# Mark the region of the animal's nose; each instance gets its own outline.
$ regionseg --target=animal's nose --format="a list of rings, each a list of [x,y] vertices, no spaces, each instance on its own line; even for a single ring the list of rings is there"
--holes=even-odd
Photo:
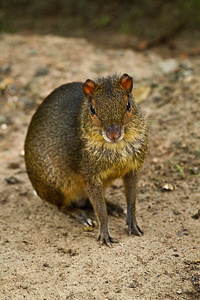
[[[115,125],[111,125],[107,127],[106,131],[106,135],[110,140],[114,142],[115,141],[117,141],[121,136],[121,128],[119,126]]]

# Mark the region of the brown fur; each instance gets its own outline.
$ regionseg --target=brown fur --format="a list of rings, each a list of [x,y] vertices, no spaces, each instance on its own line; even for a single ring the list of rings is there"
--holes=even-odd
[[[103,191],[115,178],[122,178],[124,182],[127,201],[127,221],[129,234],[141,235],[141,231],[136,222],[135,211],[137,176],[142,166],[147,150],[147,126],[141,114],[132,97],[132,78],[126,74],[119,77],[115,76],[100,79],[96,82],[88,80],[84,83],[73,83],[62,86],[51,93],[39,107],[32,119],[28,131],[25,143],[25,160],[28,174],[33,186],[41,198],[54,204],[60,208],[65,207],[70,207],[72,203],[89,197],[99,221],[99,239],[109,245],[113,240],[109,233],[106,206]]]

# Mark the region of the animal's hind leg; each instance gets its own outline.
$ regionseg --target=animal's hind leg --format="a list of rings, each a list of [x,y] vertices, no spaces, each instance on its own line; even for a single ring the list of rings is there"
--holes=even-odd
[[[120,204],[116,204],[108,200],[106,200],[107,210],[108,214],[116,216],[119,216],[127,213],[125,211]]]
[[[59,210],[62,212],[67,215],[71,216],[72,217],[80,223],[84,224],[84,229],[89,231],[96,228],[96,224],[87,214],[83,209],[75,207],[63,207]]]

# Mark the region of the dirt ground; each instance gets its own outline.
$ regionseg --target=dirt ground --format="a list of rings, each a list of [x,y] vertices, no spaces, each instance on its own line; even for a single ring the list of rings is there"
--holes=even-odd
[[[105,300],[142,299],[200,299],[200,218],[198,213],[200,206],[200,56],[188,56],[182,53],[173,58],[165,59],[161,56],[162,50],[137,53],[130,49],[117,50],[100,48],[82,39],[64,38],[53,36],[37,36],[7,35],[0,35],[0,220],[0,300],[15,299],[101,299]],[[135,96],[141,107],[149,124],[149,153],[142,171],[138,189],[137,214],[138,222],[144,232],[143,237],[128,236],[126,231],[125,216],[109,216],[111,235],[120,241],[111,248],[101,245],[96,241],[97,231],[85,233],[81,224],[77,224],[75,220],[61,213],[54,207],[44,202],[35,194],[26,174],[23,156],[23,146],[27,128],[33,113],[44,97],[59,85],[72,81],[84,81],[88,78],[94,79],[98,76],[126,73],[134,77]],[[126,206],[122,184],[119,179],[106,193],[107,198]],[[94,217],[92,210],[89,214]]]

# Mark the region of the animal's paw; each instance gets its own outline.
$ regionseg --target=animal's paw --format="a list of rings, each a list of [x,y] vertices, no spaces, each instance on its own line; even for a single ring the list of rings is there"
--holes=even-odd
[[[134,235],[138,236],[142,236],[143,234],[143,232],[137,224],[138,223],[131,224],[133,223],[128,223],[127,221],[128,229],[128,235],[134,234]]]
[[[110,247],[112,247],[112,243],[118,243],[118,241],[110,236],[108,233],[104,234],[105,233],[101,232],[98,237],[97,240],[101,242],[100,243],[101,245],[105,245],[104,244]]]

